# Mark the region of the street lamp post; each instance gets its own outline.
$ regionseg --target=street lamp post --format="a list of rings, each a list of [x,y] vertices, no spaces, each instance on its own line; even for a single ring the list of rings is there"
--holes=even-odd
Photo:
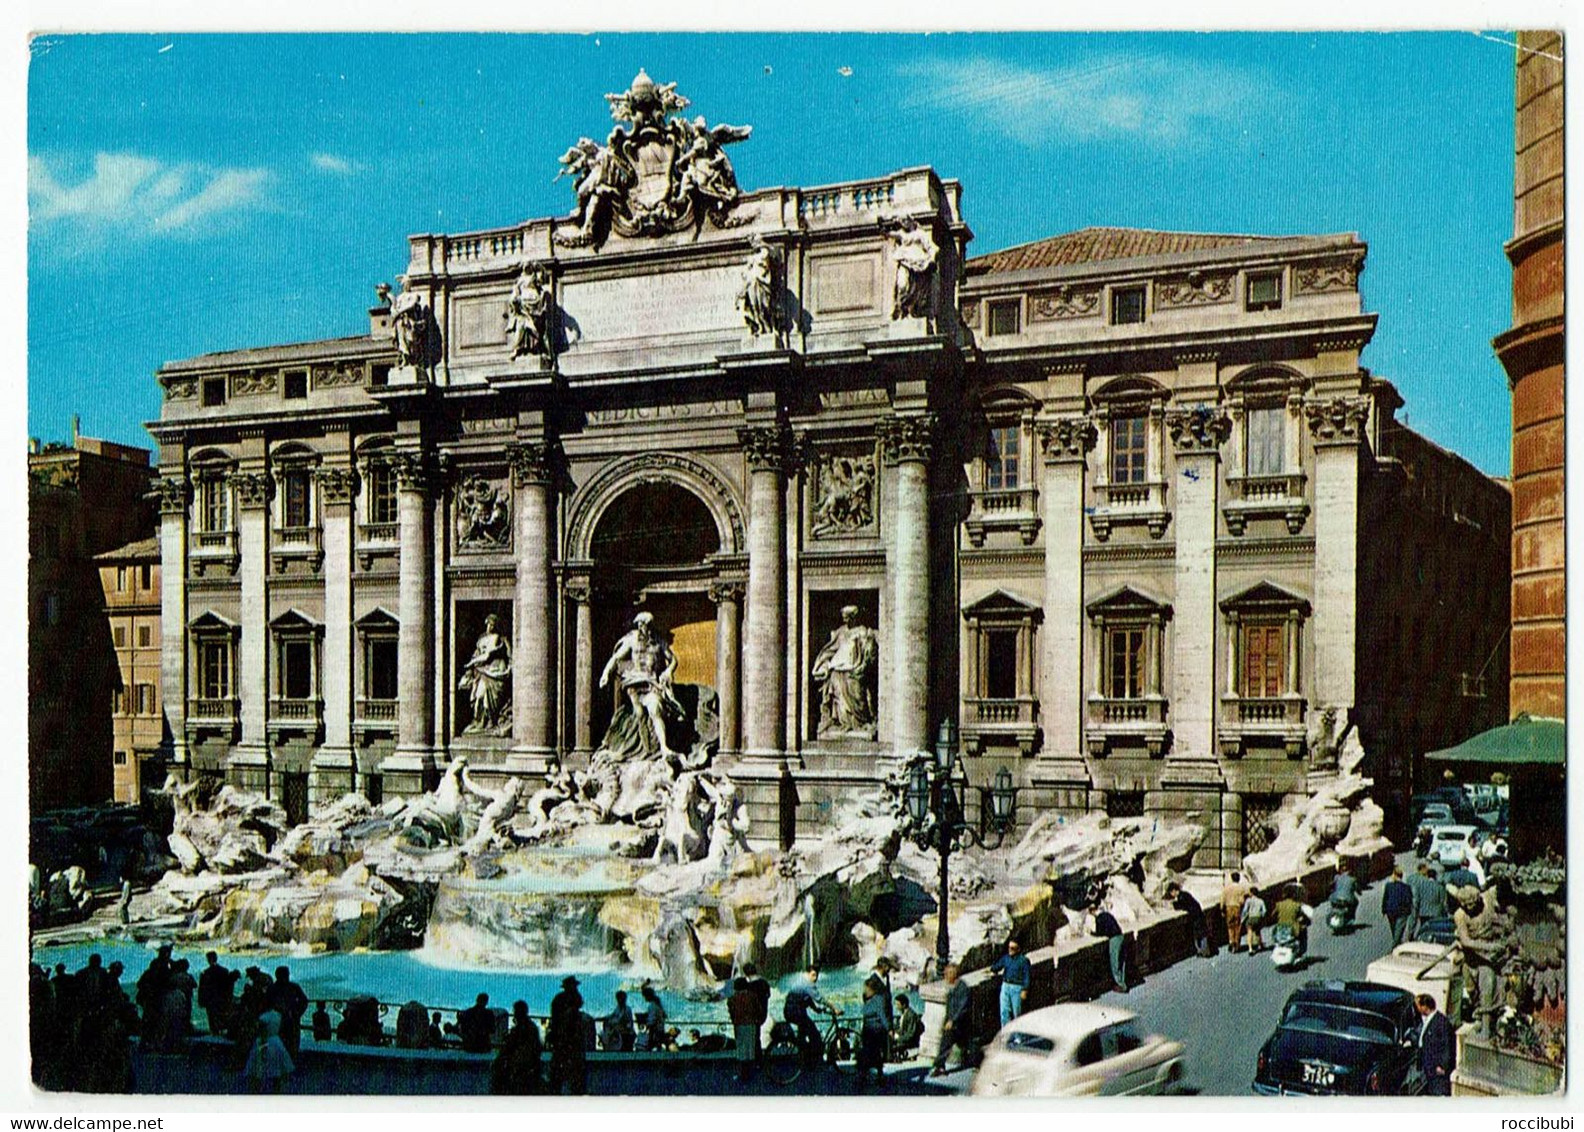
[[[937,976],[949,962],[949,860],[951,853],[973,844],[991,850],[998,848],[1015,823],[1017,789],[1007,768],[998,769],[993,785],[979,787],[981,797],[979,829],[967,822],[963,798],[969,785],[958,749],[954,723],[948,718],[941,722],[932,759],[913,762],[904,796],[911,821],[910,836],[922,849],[935,849],[939,856],[938,929],[936,939]]]

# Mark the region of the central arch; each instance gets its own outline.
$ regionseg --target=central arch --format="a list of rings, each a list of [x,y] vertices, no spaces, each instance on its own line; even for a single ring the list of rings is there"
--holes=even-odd
[[[686,489],[701,502],[714,520],[721,553],[740,554],[745,552],[744,508],[730,485],[714,471],[695,459],[676,453],[649,452],[618,460],[602,469],[577,492],[570,504],[567,541],[568,559],[593,561],[593,538],[606,510],[627,490],[641,484],[671,483]]]

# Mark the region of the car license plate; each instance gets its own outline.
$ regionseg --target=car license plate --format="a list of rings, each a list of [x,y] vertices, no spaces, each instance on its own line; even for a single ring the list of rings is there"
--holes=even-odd
[[[1322,1063],[1304,1062],[1302,1066],[1302,1079],[1305,1084],[1311,1084],[1323,1087],[1328,1087],[1334,1084],[1336,1075],[1332,1068]]]

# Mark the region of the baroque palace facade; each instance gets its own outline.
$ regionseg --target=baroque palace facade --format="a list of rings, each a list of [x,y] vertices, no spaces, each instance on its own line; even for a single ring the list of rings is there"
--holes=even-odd
[[[1505,701],[1457,700],[1413,735],[1412,649],[1429,668],[1474,671],[1505,625],[1506,489],[1396,423],[1397,393],[1358,364],[1375,325],[1357,290],[1366,248],[1353,236],[1260,238],[1091,229],[970,260],[960,185],[925,168],[814,189],[738,190],[725,149],[750,131],[679,116],[687,100],[641,75],[610,103],[617,125],[604,145],[584,139],[561,159],[575,184],[576,214],[478,233],[412,236],[399,295],[383,287],[366,335],[201,356],[164,366],[160,446],[163,680],[172,769],[268,790],[296,817],[352,789],[380,798],[422,790],[449,760],[465,755],[475,772],[539,776],[586,763],[621,702],[606,661],[645,612],[677,662],[663,710],[688,714],[744,789],[760,837],[794,806],[801,829],[826,826],[844,800],[873,787],[898,753],[933,746],[943,719],[956,725],[974,784],[1012,770],[1021,822],[1043,810],[1196,813],[1209,830],[1200,862],[1232,861],[1261,842],[1276,804],[1332,769],[1339,739],[1355,726],[1380,774],[1415,741],[1432,748],[1505,718]],[[1435,608],[1460,634],[1436,655]]]

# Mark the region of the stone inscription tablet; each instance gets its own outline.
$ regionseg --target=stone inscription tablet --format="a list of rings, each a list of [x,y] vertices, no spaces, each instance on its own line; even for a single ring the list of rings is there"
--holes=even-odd
[[[668,335],[741,329],[741,317],[734,306],[742,269],[731,267],[581,282],[569,281],[562,286],[561,302],[566,316],[568,337],[574,346],[637,338],[663,338]]]

